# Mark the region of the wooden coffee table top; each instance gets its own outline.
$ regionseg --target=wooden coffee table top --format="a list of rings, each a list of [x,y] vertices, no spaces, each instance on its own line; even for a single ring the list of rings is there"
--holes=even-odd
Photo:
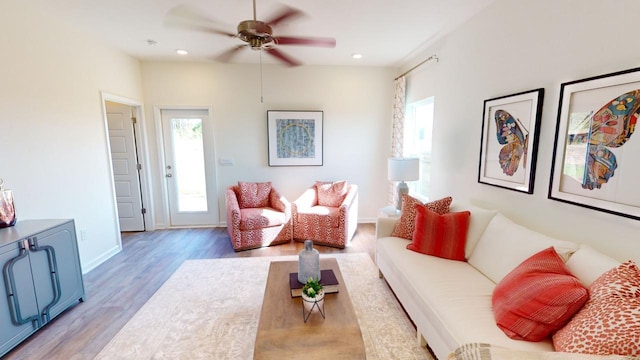
[[[280,359],[293,358],[316,359],[366,359],[365,350],[361,332],[351,300],[335,258],[320,259],[321,269],[332,269],[338,280],[339,293],[325,294],[325,319],[318,313],[311,314],[306,323],[303,321],[301,297],[291,298],[289,286],[289,274],[297,271],[298,261],[273,261],[270,265],[254,350],[254,359]]]

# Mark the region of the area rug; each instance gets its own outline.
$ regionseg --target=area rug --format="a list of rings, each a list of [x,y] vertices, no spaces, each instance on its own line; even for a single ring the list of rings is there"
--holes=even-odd
[[[186,260],[181,266],[100,352],[96,359],[252,359],[263,295],[270,261],[297,260],[294,256]],[[418,345],[415,329],[383,280],[378,277],[378,270],[366,253],[330,255],[337,259],[357,315],[365,346],[367,359],[432,359],[427,350]]]

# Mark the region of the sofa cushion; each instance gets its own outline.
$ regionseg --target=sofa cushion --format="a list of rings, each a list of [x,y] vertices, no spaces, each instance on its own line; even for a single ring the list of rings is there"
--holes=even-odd
[[[491,306],[491,294],[496,284],[466,262],[454,261],[406,250],[407,240],[396,237],[384,237],[377,240],[376,251],[377,264],[408,313],[428,342],[438,345],[442,350],[436,354],[444,354],[439,358],[446,359],[447,354],[463,344],[479,342],[510,348],[537,351],[554,351],[550,338],[539,342],[525,342],[508,338],[496,325]],[[447,350],[441,348],[445,343]]]
[[[465,249],[466,239],[469,222],[470,212],[468,211],[453,213],[449,213],[442,215],[432,211],[422,205],[415,205],[416,214],[415,229],[411,243],[407,245],[407,249],[425,254],[453,260],[466,261],[465,256]]]
[[[335,207],[318,206],[314,206],[302,212],[297,213],[298,220],[301,224],[307,224],[312,226],[316,226],[324,228],[338,228],[340,224],[340,213],[339,208]]]
[[[640,356],[640,269],[631,261],[627,261],[608,271],[593,282],[589,289],[591,298],[567,325],[554,334],[553,341],[556,351],[602,355],[613,354],[631,356]]]
[[[491,219],[499,212],[496,210],[491,210],[468,204],[464,204],[453,202],[450,207],[450,212],[470,211],[471,215],[469,221],[469,227],[467,232],[467,236],[465,248],[465,257],[468,259],[471,255],[475,247],[485,230]]]
[[[578,279],[569,272],[564,263],[552,246],[535,254],[524,261],[502,279],[493,290],[492,303],[496,323],[510,338],[531,341],[539,341],[547,337],[553,332],[563,327],[588,299],[588,292]]]
[[[250,230],[256,230],[268,227],[283,225],[286,221],[286,214],[270,208],[246,208],[244,209],[240,209],[241,217],[239,227],[239,229],[243,231]]]
[[[550,246],[554,247],[556,251],[563,259],[567,259],[579,246],[574,243],[555,239],[529,229],[515,223],[499,213],[493,217],[468,260],[469,263],[493,281],[497,283],[519,264],[532,255]]]
[[[606,272],[620,265],[620,262],[600,252],[585,244],[580,244],[578,250],[567,260],[566,264],[569,271],[577,277],[587,288],[599,277]]]
[[[271,182],[238,182],[238,187],[239,191],[238,198],[239,208],[257,208],[269,206],[269,195],[271,191]]]
[[[419,200],[407,194],[402,194],[402,206],[401,215],[392,234],[392,236],[400,237],[405,239],[412,240],[413,234],[415,227],[415,222],[416,214],[415,205],[422,205],[439,214],[444,214],[449,212],[449,208],[452,201],[452,197],[447,197],[431,202],[423,203]]]
[[[347,181],[325,182],[317,181],[316,186],[318,197],[318,205],[330,207],[339,207],[342,203],[347,193],[348,188]]]

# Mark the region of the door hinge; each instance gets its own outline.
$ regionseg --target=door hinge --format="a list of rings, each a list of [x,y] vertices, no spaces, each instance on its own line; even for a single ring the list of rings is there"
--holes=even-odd
[[[138,170],[142,170],[142,168],[141,164],[136,164],[137,171]]]
[[[147,211],[146,208],[142,208],[141,210],[142,214],[146,214]]]
[[[136,124],[137,122],[137,118],[136,117],[132,117],[131,119],[133,124]]]

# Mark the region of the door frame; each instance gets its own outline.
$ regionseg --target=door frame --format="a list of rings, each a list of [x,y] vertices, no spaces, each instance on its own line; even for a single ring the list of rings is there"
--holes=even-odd
[[[210,225],[202,226],[201,227],[215,227],[220,225],[220,217],[218,186],[216,159],[214,136],[213,111],[212,106],[202,105],[204,106],[182,106],[160,105],[154,105],[154,111],[157,145],[157,150],[161,172],[162,175],[166,166],[166,160],[164,154],[164,140],[162,124],[162,110],[203,110],[207,112],[210,131],[203,133],[203,139],[206,138],[211,145],[211,157],[212,161],[211,166],[212,179],[206,181],[211,183],[210,196],[215,196],[214,202],[215,206],[211,209],[213,217],[214,223]],[[169,196],[166,181],[161,181],[162,205],[162,210],[166,228],[172,228],[170,222]],[[181,226],[175,226],[173,228],[178,228]],[[187,226],[190,227],[198,227],[200,226]]]
[[[109,138],[109,133],[106,104],[106,101],[113,102],[129,106],[133,108],[137,120],[134,125],[138,160],[141,165],[141,169],[139,172],[139,178],[141,194],[143,205],[146,211],[143,215],[145,227],[145,231],[152,231],[156,229],[153,203],[151,198],[150,165],[148,148],[147,133],[142,103],[136,100],[102,91],[101,95],[107,152],[109,164],[109,171],[116,223],[117,233],[120,234],[120,227],[118,219],[117,200],[115,188],[115,183]],[[121,237],[118,240],[118,246],[122,248]]]

